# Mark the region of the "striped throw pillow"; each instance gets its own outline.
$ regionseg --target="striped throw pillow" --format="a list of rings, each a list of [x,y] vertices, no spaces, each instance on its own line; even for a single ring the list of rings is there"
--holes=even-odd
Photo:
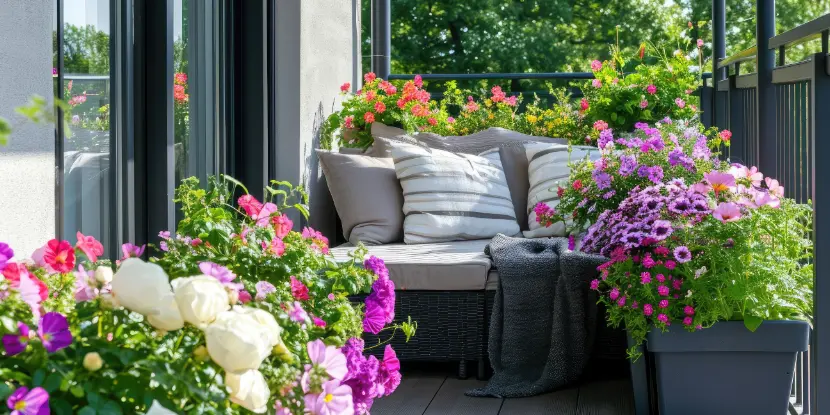
[[[520,234],[511,198],[500,159],[496,158],[490,159],[474,155],[454,153],[381,138],[391,151],[397,176],[400,181],[404,198],[404,243],[412,244],[491,238],[497,234],[516,235]]]
[[[599,151],[596,147],[584,146],[572,146],[570,153],[567,145],[542,143],[526,143],[525,148],[528,160],[529,191],[527,208],[528,212],[528,231],[522,232],[526,238],[566,236],[566,225],[560,221],[547,228],[537,223],[534,208],[538,203],[543,202],[554,208],[559,204],[557,189],[560,185],[564,186],[568,180],[570,172],[570,162],[576,162],[589,156],[593,161],[600,157]]]

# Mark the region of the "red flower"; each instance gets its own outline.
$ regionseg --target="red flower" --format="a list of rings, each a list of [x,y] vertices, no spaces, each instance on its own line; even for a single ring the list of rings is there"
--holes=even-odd
[[[381,113],[383,113],[386,109],[386,107],[384,103],[380,101],[379,101],[377,102],[376,102],[374,107],[376,112],[380,114]]]
[[[731,131],[727,130],[722,130],[724,131],[721,131],[720,135],[723,141],[728,142],[731,140],[732,135]]]
[[[77,239],[76,248],[80,249],[87,257],[91,262],[96,262],[99,256],[103,255],[104,251],[103,245],[92,236],[87,236],[83,235],[79,230],[76,235]]]
[[[342,84],[340,88],[341,92],[345,93],[349,91],[351,86],[350,83],[346,82],[347,83]]]
[[[372,83],[377,77],[375,73],[371,72],[364,74],[364,82],[367,84]]]
[[[176,73],[174,76],[174,84],[181,85],[186,85],[188,78],[186,73]]]
[[[422,87],[423,83],[422,78],[420,75],[415,75],[414,80],[414,82],[415,86],[419,88]]]
[[[564,193],[565,189],[560,186],[558,186],[557,191],[557,196],[561,199]]]
[[[371,112],[366,112],[364,115],[364,121],[368,124],[374,123],[375,121],[375,117],[373,113]]]
[[[491,90],[492,95],[491,100],[494,102],[500,102],[506,99],[506,95],[500,86],[494,86]]]
[[[370,102],[374,100],[377,96],[376,92],[369,90],[371,91],[367,91],[365,98],[366,102]]]
[[[428,119],[428,123],[433,126],[435,126],[437,124],[437,120],[435,118],[431,117]]]
[[[583,186],[583,182],[582,184],[581,180],[578,179],[573,182],[572,187],[575,190],[580,190]]]
[[[49,294],[47,285],[35,276],[29,273],[28,269],[24,265],[15,263],[8,263],[2,273],[6,280],[8,280],[10,287],[15,289],[19,288],[20,280],[21,275],[27,275],[39,288],[39,294],[42,302],[48,299]]]
[[[51,268],[60,273],[68,273],[74,268],[75,262],[75,255],[72,246],[66,241],[59,241],[56,239],[52,239],[47,243],[46,250],[44,253],[44,260]]]
[[[309,291],[307,286],[300,281],[296,277],[292,276],[290,278],[290,283],[292,295],[295,299],[303,301],[309,299]]]
[[[580,108],[582,112],[587,111],[589,108],[589,103],[587,99],[583,98],[580,102]]]
[[[643,59],[645,54],[646,44],[644,43],[642,43],[638,52],[639,57],[641,60]]]

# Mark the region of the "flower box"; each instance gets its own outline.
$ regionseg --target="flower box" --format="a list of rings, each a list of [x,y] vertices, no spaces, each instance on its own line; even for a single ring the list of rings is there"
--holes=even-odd
[[[681,329],[665,331],[653,330],[648,334],[647,350],[653,356],[657,401],[660,414],[681,415],[731,415],[735,414],[780,415],[787,413],[797,353],[806,351],[809,343],[810,327],[805,321],[766,321],[754,332],[750,332],[741,321],[718,322],[710,328],[692,333]]]

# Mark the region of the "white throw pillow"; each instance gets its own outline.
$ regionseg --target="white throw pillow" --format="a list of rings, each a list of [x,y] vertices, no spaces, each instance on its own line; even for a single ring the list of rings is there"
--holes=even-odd
[[[500,159],[489,159],[474,155],[454,153],[381,138],[375,138],[384,141],[384,145],[391,150],[397,176],[400,181],[404,197],[404,243],[411,244],[482,239],[490,238],[500,233],[512,236],[520,234],[510,193]]]
[[[578,162],[587,156],[594,160],[599,159],[600,153],[596,147],[584,146],[572,146],[570,153],[566,144],[527,143],[525,149],[529,163],[528,167],[529,185],[527,211],[528,209],[528,231],[522,232],[526,238],[554,237],[566,236],[566,225],[560,221],[547,228],[538,224],[534,208],[538,203],[543,202],[555,209],[559,202],[557,189],[560,185],[564,187],[568,180],[570,172],[570,162]]]

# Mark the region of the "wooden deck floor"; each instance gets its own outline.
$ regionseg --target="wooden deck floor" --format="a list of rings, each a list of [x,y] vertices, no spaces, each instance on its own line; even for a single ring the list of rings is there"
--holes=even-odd
[[[371,412],[376,415],[531,415],[634,415],[634,406],[630,381],[626,379],[596,380],[571,388],[535,397],[514,399],[474,398],[463,396],[466,390],[483,386],[486,382],[472,379],[460,380],[453,376],[427,373],[405,374],[401,384],[396,392],[388,397],[376,400]]]

